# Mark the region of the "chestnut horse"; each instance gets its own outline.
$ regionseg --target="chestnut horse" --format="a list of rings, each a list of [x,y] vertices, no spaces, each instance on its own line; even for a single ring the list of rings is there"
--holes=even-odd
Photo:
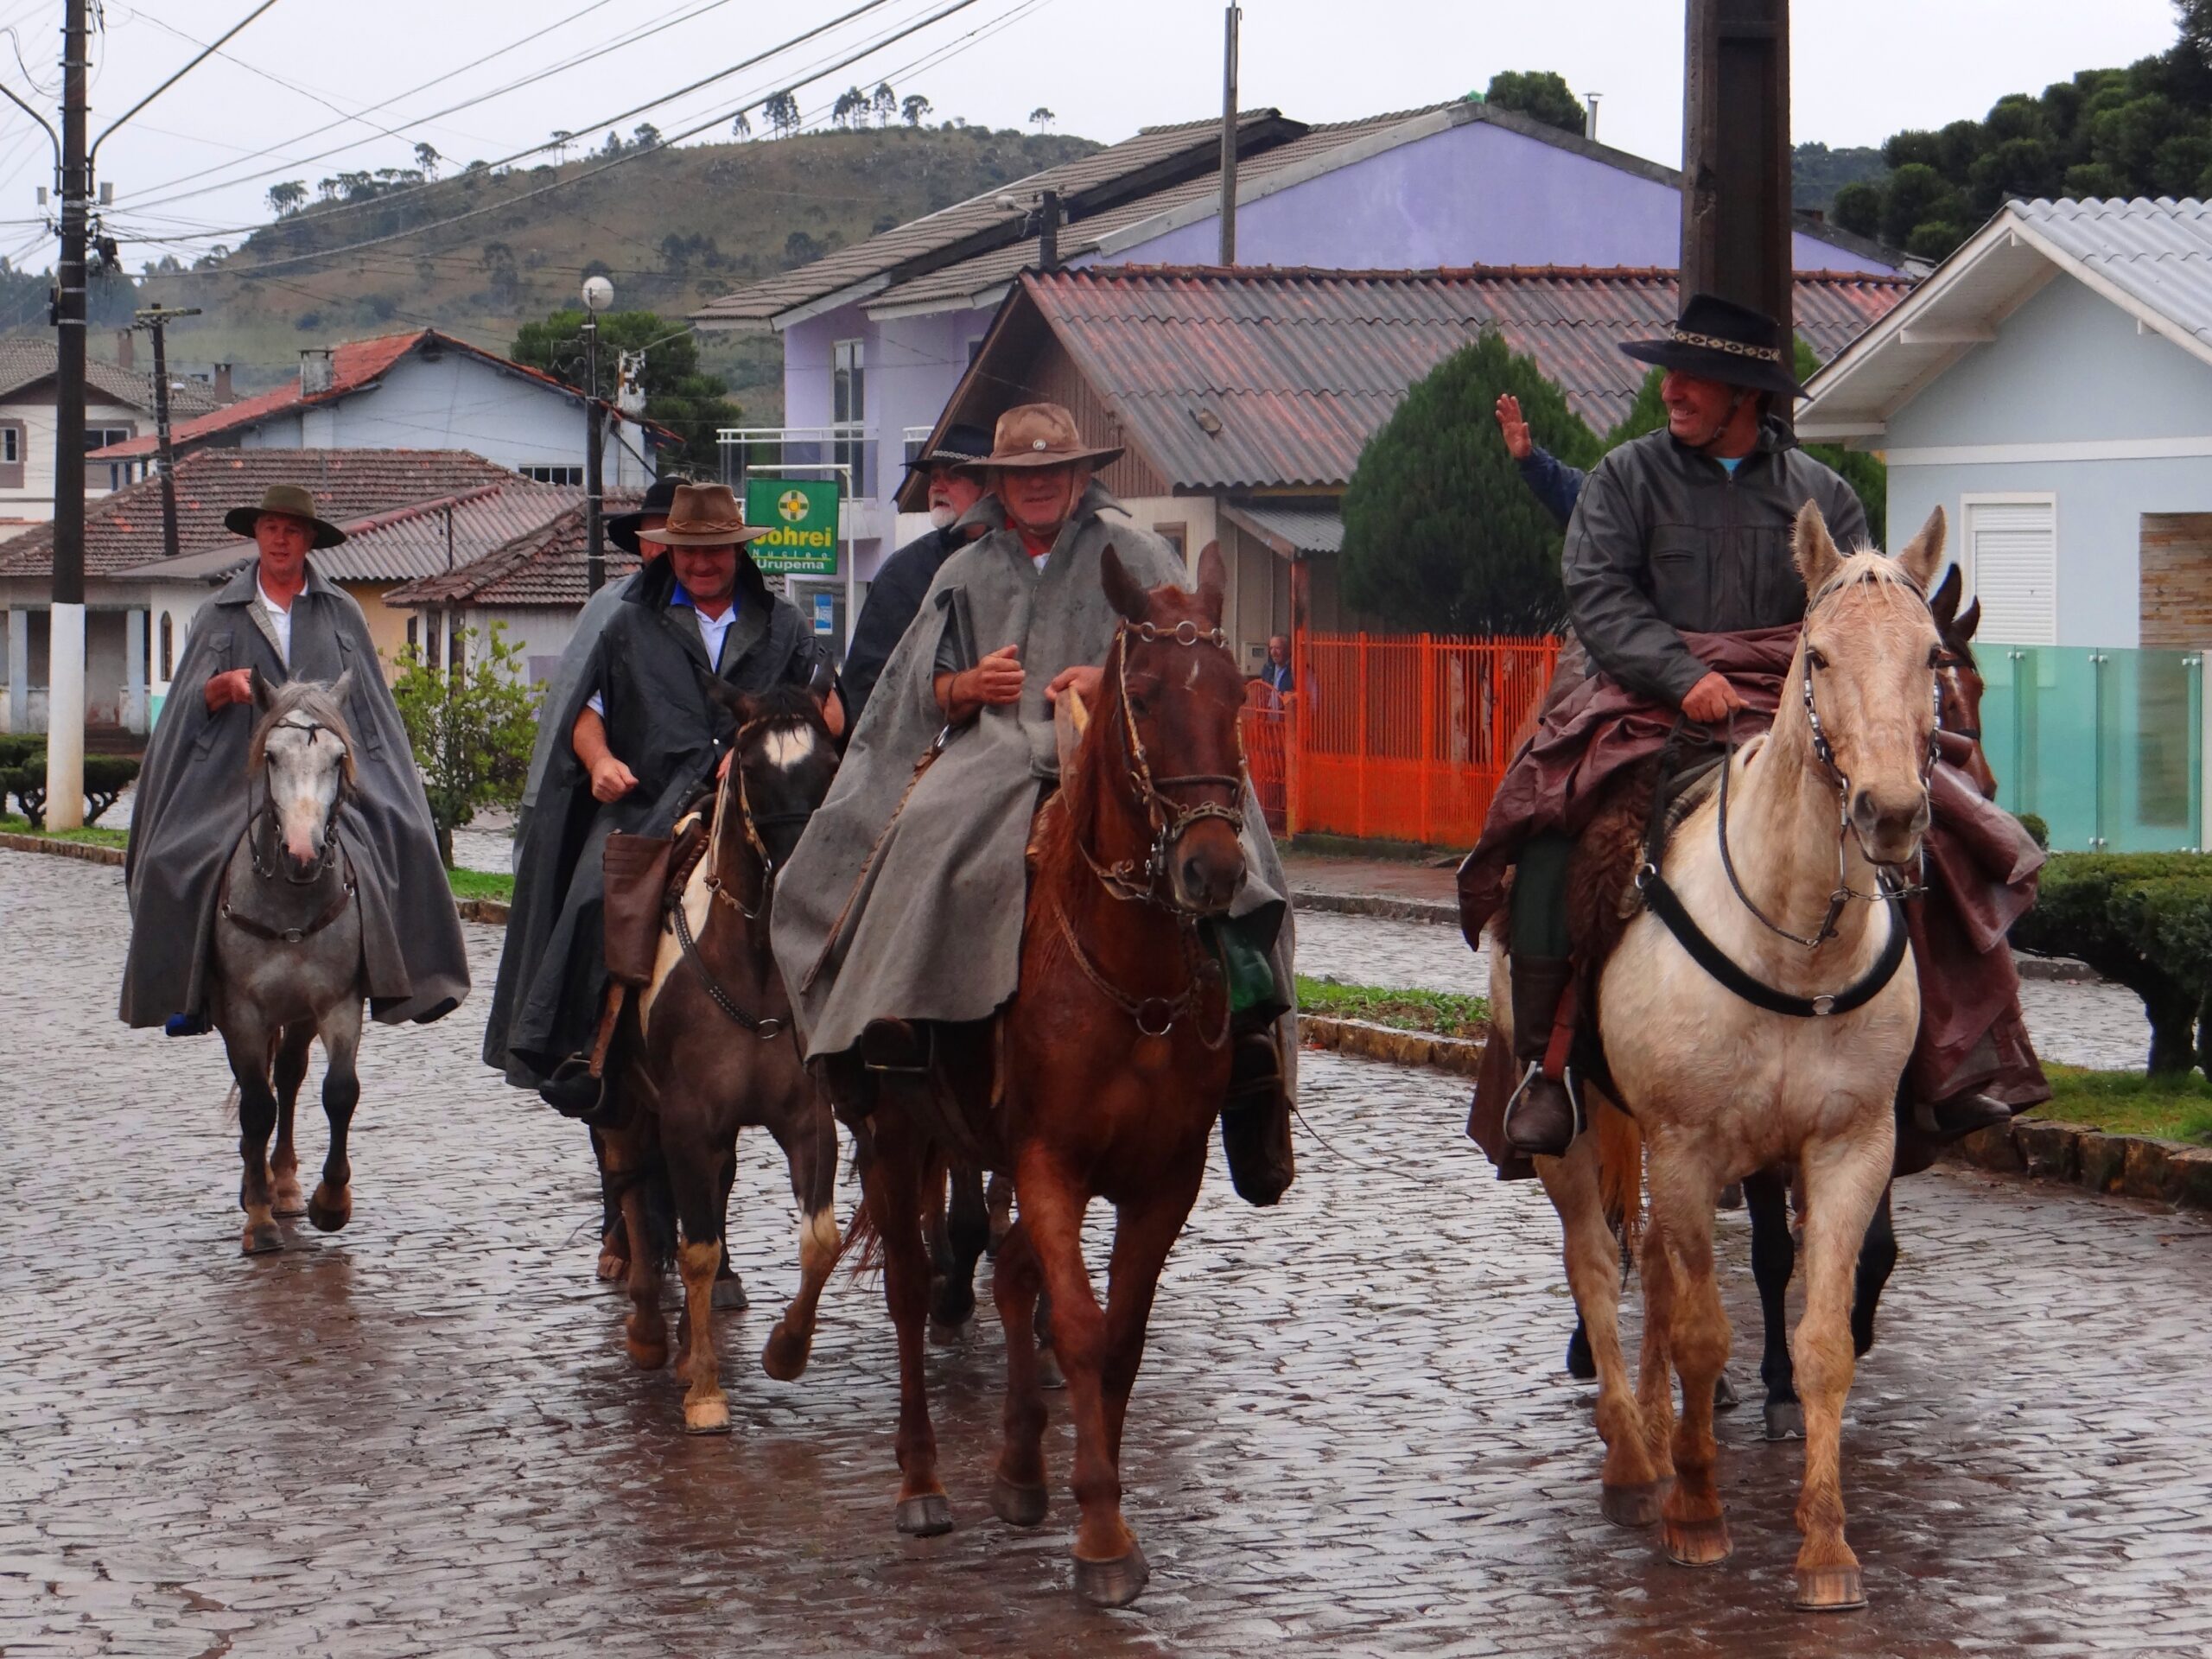
[[[929,1416],[922,1346],[931,1278],[919,1217],[960,1136],[1014,1183],[1018,1218],[1000,1244],[993,1281],[1007,1356],[1007,1394],[990,1504],[1008,1525],[1037,1526],[1048,1510],[1036,1318],[1040,1291],[1051,1299],[1053,1344],[1075,1423],[1076,1589],[1094,1605],[1125,1606],[1142,1592],[1149,1570],[1121,1508],[1121,1439],[1160,1273],[1198,1193],[1230,1071],[1227,988],[1199,923],[1224,915],[1246,877],[1239,837],[1246,794],[1237,723],[1243,681],[1219,628],[1226,579],[1217,548],[1199,559],[1198,591],[1140,588],[1109,547],[1103,556],[1102,584],[1123,621],[1108,658],[1097,712],[1033,829],[1018,990],[988,1027],[943,1028],[938,1069],[949,1102],[929,1084],[880,1074],[862,1137],[864,1197],[858,1230],[879,1243],[901,1366],[899,1529],[928,1535],[952,1526]],[[1095,1298],[1079,1236],[1088,1205],[1098,1198],[1117,1212],[1105,1307]]]
[[[610,1065],[610,1092],[629,1103],[626,1122],[603,1132],[608,1185],[618,1191],[628,1235],[626,1351],[640,1369],[657,1370],[668,1357],[666,1325],[659,1306],[663,1266],[675,1255],[686,1299],[677,1371],[688,1386],[683,1408],[687,1433],[727,1433],[731,1424],[714,1340],[713,1300],[741,1127],[765,1127],[783,1150],[799,1208],[800,1287],[766,1344],[762,1368],[779,1382],[798,1378],[809,1358],[819,1295],[842,1249],[831,1208],[838,1147],[833,1116],[803,1064],[792,1030],[790,1003],[767,944],[774,876],[831,785],[839,750],[812,693],[785,687],[751,697],[702,672],[701,683],[738,721],[715,803],[708,846],[664,920],[653,978],[639,995]],[[670,1207],[683,1235],[679,1245],[668,1230]]]

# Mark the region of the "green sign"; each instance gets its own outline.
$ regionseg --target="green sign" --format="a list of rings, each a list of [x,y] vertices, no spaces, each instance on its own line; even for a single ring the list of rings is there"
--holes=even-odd
[[[763,574],[837,575],[839,486],[836,481],[751,477],[746,486],[745,517],[748,526],[767,526],[766,533],[750,542],[747,550]]]

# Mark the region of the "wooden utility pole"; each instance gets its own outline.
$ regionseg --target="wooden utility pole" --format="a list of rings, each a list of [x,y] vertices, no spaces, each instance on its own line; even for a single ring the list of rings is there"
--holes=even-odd
[[[1224,267],[1236,264],[1236,215],[1239,103],[1239,32],[1241,8],[1232,3],[1226,8],[1225,22],[1224,109],[1221,142],[1218,263]]]
[[[1789,0],[1688,0],[1681,270],[1681,295],[1703,291],[1751,306],[1791,327],[1794,303],[1791,245]]]
[[[51,603],[49,613],[46,823],[49,830],[77,829],[82,825],[86,645],[84,545],[86,467],[86,224],[91,191],[87,149],[87,0],[65,0],[60,194],[60,232],[55,312],[57,335],[55,484]]]
[[[165,309],[157,302],[153,307],[136,312],[135,322],[149,330],[151,336],[157,438],[156,463],[162,501],[164,557],[175,558],[180,551],[174,469],[175,466],[168,383],[165,351],[165,326],[170,320],[200,315],[200,308]]]

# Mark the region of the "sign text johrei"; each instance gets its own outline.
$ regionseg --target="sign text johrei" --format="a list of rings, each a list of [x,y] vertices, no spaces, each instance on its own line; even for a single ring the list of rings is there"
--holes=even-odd
[[[833,575],[837,573],[839,508],[839,487],[836,481],[753,477],[747,480],[745,512],[748,525],[766,526],[766,532],[749,543],[751,556],[762,573]]]

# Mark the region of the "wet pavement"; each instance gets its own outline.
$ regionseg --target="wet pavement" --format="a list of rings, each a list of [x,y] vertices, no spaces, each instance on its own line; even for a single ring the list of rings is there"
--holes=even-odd
[[[1300,1183],[1277,1212],[1243,1208],[1216,1171],[1166,1273],[1127,1435],[1128,1511],[1154,1564],[1151,1591],[1132,1612],[1088,1613],[1070,1595],[1065,1411],[1053,1400],[1054,1513],[1038,1533],[1011,1532],[984,1505],[999,1405],[1000,1342],[992,1321],[930,1360],[957,1531],[921,1542],[893,1532],[893,1346],[874,1287],[835,1281],[810,1372],[795,1385],[769,1382],[754,1357],[795,1272],[788,1188],[763,1145],[741,1147],[732,1245],[755,1307],[723,1328],[735,1434],[687,1440],[671,1376],[637,1375],[621,1357],[618,1300],[590,1278],[595,1207],[582,1135],[475,1065],[480,1001],[432,1028],[372,1031],[364,1046],[353,1225],[333,1236],[297,1225],[282,1256],[238,1257],[235,1158],[217,1046],[124,1032],[111,1017],[124,922],[117,870],[0,853],[0,925],[16,969],[0,987],[0,1041],[17,1078],[0,1179],[0,1652],[150,1656],[486,1654],[1392,1654],[1878,1656],[2202,1654],[2212,1642],[2212,1337],[2202,1315],[2212,1225],[2068,1191],[1947,1172],[1904,1183],[1896,1202],[1904,1253],[1847,1421],[1846,1489],[1873,1605],[1818,1618],[1788,1609],[1797,1447],[1760,1443],[1745,1344],[1757,1331],[1741,1215],[1720,1218],[1745,1409],[1720,1421],[1736,1558],[1702,1573],[1655,1560],[1653,1540],[1600,1522],[1589,1390],[1557,1370],[1570,1318],[1550,1212],[1533,1185],[1500,1185],[1459,1133],[1464,1095],[1454,1079],[1310,1055]],[[474,965],[488,981],[499,933],[471,927]],[[302,1135],[306,1162],[321,1156],[320,1117]]]

